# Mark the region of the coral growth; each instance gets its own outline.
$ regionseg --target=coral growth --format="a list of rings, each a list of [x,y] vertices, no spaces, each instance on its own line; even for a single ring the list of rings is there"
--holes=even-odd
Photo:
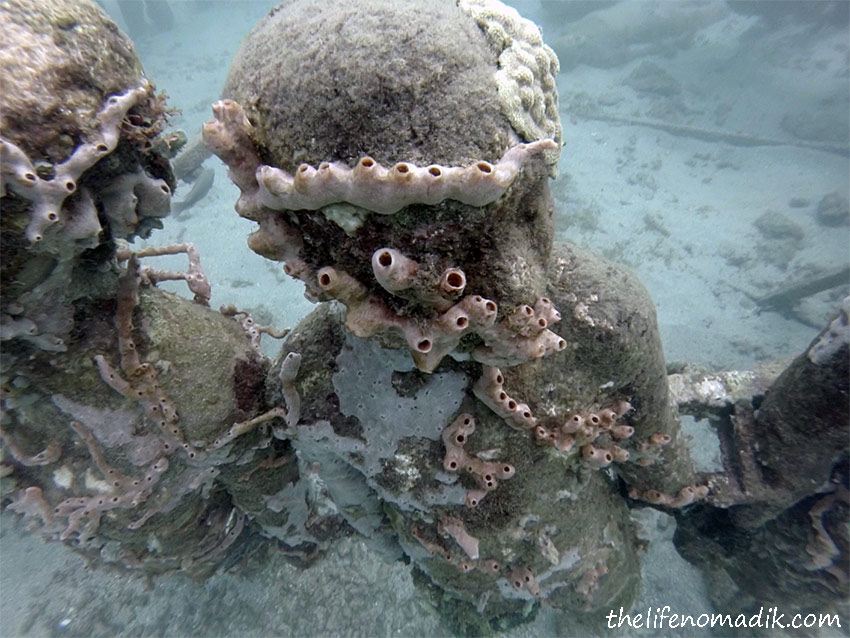
[[[559,112],[556,79],[560,67],[556,53],[543,42],[539,27],[533,23],[521,17],[516,10],[493,0],[460,0],[457,5],[466,14],[473,18],[486,35],[491,47],[498,55],[498,69],[495,75],[499,91],[500,106],[516,131],[525,139],[550,138],[560,142],[562,132]],[[559,154],[550,152],[546,160],[556,166]]]

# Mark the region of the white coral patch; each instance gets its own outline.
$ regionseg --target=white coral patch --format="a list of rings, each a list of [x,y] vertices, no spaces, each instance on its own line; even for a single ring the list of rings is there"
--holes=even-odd
[[[53,480],[56,485],[64,489],[70,489],[73,484],[73,472],[66,466],[64,465],[53,472]]]

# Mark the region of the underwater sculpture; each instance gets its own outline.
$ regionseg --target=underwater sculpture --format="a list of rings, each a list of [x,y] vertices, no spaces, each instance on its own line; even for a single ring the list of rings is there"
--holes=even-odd
[[[371,538],[387,531],[384,511],[404,550],[440,587],[476,604],[487,617],[538,599],[567,610],[592,611],[630,602],[638,583],[634,538],[617,485],[601,469],[612,465],[642,492],[666,494],[671,504],[685,505],[706,495],[695,482],[673,412],[668,408],[666,377],[652,306],[640,284],[619,268],[572,247],[552,249],[552,204],[547,184],[562,145],[554,84],[558,62],[536,28],[512,10],[493,2],[431,3],[416,8],[373,2],[368,12],[338,5],[318,11],[304,3],[290,3],[273,12],[245,39],[204,135],[207,146],[225,162],[242,193],[235,209],[259,224],[248,245],[306,283],[308,297],[342,303],[320,309],[292,331],[284,350],[301,354],[301,368],[295,382],[301,402],[300,422],[279,432],[314,471],[337,507],[334,514]],[[285,527],[263,529],[292,547],[321,543],[304,523],[315,515],[287,507],[291,516]],[[294,488],[271,496],[280,506],[305,500]],[[336,47],[316,49],[315,36],[335,38]]]
[[[0,11],[4,35],[2,115],[2,293],[2,421],[4,502],[44,535],[71,543],[90,556],[154,574],[182,569],[200,576],[216,565],[243,529],[245,519],[221,485],[256,469],[255,480],[264,481],[259,459],[221,472],[228,455],[205,444],[234,422],[256,415],[267,365],[239,322],[208,309],[209,287],[192,244],[132,253],[123,241],[150,234],[169,211],[173,181],[168,159],[181,136],[162,133],[166,125],[164,102],[146,79],[130,42],[96,5],[87,2],[6,2]],[[138,263],[146,256],[185,252],[190,263],[187,272],[169,272]],[[198,303],[186,302],[149,285],[163,279],[185,279]]]
[[[718,387],[705,379],[689,385],[693,388],[715,386],[710,395],[685,410],[704,414],[716,422],[723,454],[724,472],[704,477],[712,492],[708,503],[679,513],[675,544],[681,555],[707,572],[711,599],[717,608],[757,613],[767,600],[804,614],[824,611],[837,612],[844,624],[848,619],[850,571],[850,505],[848,453],[848,428],[850,424],[850,298],[845,298],[836,316],[800,355],[768,383],[739,380],[733,393],[716,392]]]
[[[116,241],[149,232],[163,209],[145,203],[150,180],[170,181],[158,107],[133,56],[118,79],[88,83],[88,116],[59,150],[48,152],[69,128],[55,114],[4,104],[4,118],[18,113],[17,128],[3,121],[3,240],[17,258],[3,264],[3,441],[8,503],[46,536],[70,542],[93,557],[151,573],[185,570],[201,576],[261,534],[305,564],[352,527],[394,555],[404,551],[436,587],[476,606],[484,620],[508,613],[529,614],[537,600],[570,612],[598,614],[631,603],[640,579],[626,497],[665,508],[685,508],[708,495],[693,473],[672,403],[652,305],[640,283],[620,268],[573,246],[553,247],[553,205],[547,188],[562,144],[555,86],[557,61],[534,25],[497,2],[464,0],[403,6],[390,2],[325,7],[294,1],[272,11],[247,38],[205,133],[206,145],[225,162],[242,193],[236,211],[259,224],[248,245],[306,283],[307,295],[324,303],[289,334],[279,361],[271,367],[257,346],[264,328],[234,307],[213,313],[197,255],[189,245],[135,253]],[[20,23],[24,9],[2,13],[20,32],[59,34],[64,45],[87,51],[82,34],[101,31],[116,39],[97,49],[127,51],[130,46],[95,8],[58,2],[45,6],[40,23]],[[151,253],[185,251],[191,264],[187,273],[166,273],[146,265]],[[104,154],[72,176],[81,187],[53,199],[30,193],[53,192],[89,147]],[[180,300],[149,285],[175,276],[186,280],[198,303]],[[81,242],[76,220],[89,220]],[[111,98],[127,108],[118,119]],[[64,316],[58,328],[44,316]]]

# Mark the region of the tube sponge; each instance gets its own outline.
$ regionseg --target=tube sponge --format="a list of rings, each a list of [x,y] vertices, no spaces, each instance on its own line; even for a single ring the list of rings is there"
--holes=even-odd
[[[354,278],[343,271],[336,270],[332,267],[323,267],[317,271],[317,277],[320,288],[325,292],[349,306],[356,301],[363,299],[367,296],[366,288]]]
[[[601,468],[605,467],[614,461],[613,455],[607,450],[603,448],[598,448],[589,444],[582,447],[582,458],[589,464],[595,467]]]
[[[443,430],[442,435],[442,439],[447,448],[452,447],[464,447],[468,437],[475,431],[475,422],[471,415],[467,413],[463,413],[456,418],[450,425]]]
[[[525,337],[532,337],[537,335],[548,326],[548,321],[543,317],[537,317],[532,307],[526,304],[518,307],[507,317],[507,325],[515,332]]]
[[[534,303],[534,312],[536,316],[545,318],[549,325],[553,325],[561,320],[561,316],[558,310],[553,305],[550,299],[545,297],[541,297]]]
[[[547,298],[539,298],[534,307],[527,305],[522,305],[517,308],[498,324],[494,323],[479,332],[485,341],[485,345],[477,347],[473,353],[473,359],[490,366],[512,366],[565,349],[567,345],[565,340],[547,327],[560,320],[560,315]]]
[[[463,292],[466,285],[466,277],[462,270],[455,268],[448,268],[442,275],[440,281],[440,290],[445,294],[451,297],[459,297]]]
[[[514,588],[518,590],[524,589],[528,591],[533,597],[540,597],[540,588],[533,574],[528,568],[521,567],[513,570],[510,575],[509,579]]]
[[[482,499],[486,496],[487,492],[486,490],[474,489],[467,492],[464,498],[464,504],[468,507],[474,508],[479,504]]]
[[[393,293],[409,288],[418,270],[418,263],[406,257],[396,250],[391,248],[381,248],[373,253],[371,262],[374,275],[379,284],[387,291]]]
[[[42,241],[45,231],[56,223],[64,221],[62,206],[66,198],[76,192],[78,180],[86,170],[115,149],[118,143],[121,122],[129,110],[148,94],[149,85],[129,90],[122,94],[109,97],[97,117],[99,124],[97,133],[87,142],[77,147],[69,158],[54,167],[54,176],[48,180],[40,178],[27,156],[20,148],[8,141],[0,139],[0,196],[5,195],[7,186],[17,195],[32,202],[32,209],[25,235],[32,244]]]
[[[471,560],[478,560],[479,556],[479,542],[477,538],[468,533],[464,525],[463,521],[455,517],[446,516],[439,521],[438,526],[438,534],[451,536]]]
[[[300,233],[292,227],[277,214],[266,218],[262,227],[250,235],[248,241],[249,248],[255,252],[268,259],[279,261],[284,261],[289,268],[287,274],[297,277],[296,271],[300,273],[302,269],[291,263],[297,261],[303,246],[303,239]]]
[[[515,476],[515,469],[512,464],[501,462],[485,461],[477,457],[467,454],[463,448],[475,428],[475,422],[471,415],[463,412],[450,424],[443,430],[442,437],[446,450],[443,462],[444,469],[451,472],[455,472],[462,469],[476,478],[481,490],[473,490],[467,493],[463,502],[469,507],[475,507],[487,492],[494,490],[498,485],[498,480],[507,480]]]
[[[203,125],[203,141],[207,149],[216,155],[228,166],[231,179],[243,192],[256,189],[256,172],[259,165],[259,160],[251,137],[253,128],[239,103],[232,100],[226,99],[215,102],[212,106],[214,118]]]
[[[518,144],[508,149],[496,164],[480,161],[466,167],[448,167],[435,165],[420,167],[410,163],[401,162],[387,169],[368,157],[361,158],[354,169],[339,163],[322,162],[316,169],[304,163],[297,168],[294,176],[281,169],[261,164],[256,171],[256,181],[259,186],[259,198],[262,204],[274,210],[316,210],[331,204],[343,202],[381,214],[393,214],[411,204],[437,204],[446,199],[451,199],[473,206],[481,207],[493,202],[503,195],[527,160],[544,151],[558,149],[558,144],[550,139],[541,139],[534,142]],[[215,121],[205,125],[205,139],[210,138],[208,148],[224,159],[217,151],[217,136]],[[219,114],[214,106],[215,117],[226,127],[228,122],[219,120]]]
[[[709,488],[704,485],[686,485],[674,496],[652,489],[642,490],[634,486],[629,489],[629,497],[637,500],[641,500],[654,505],[663,505],[675,508],[681,508],[706,498],[709,492]]]
[[[651,435],[648,439],[648,444],[652,446],[663,446],[668,445],[671,441],[670,435],[661,433],[656,433]]]
[[[556,334],[545,328],[547,321],[530,306],[522,306],[521,311],[524,316],[530,316],[534,327],[534,335],[525,337],[518,333],[509,320],[496,324],[498,308],[495,302],[476,295],[468,295],[456,303],[434,295],[435,280],[423,287],[418,264],[395,249],[386,247],[374,252],[371,259],[372,269],[379,284],[387,291],[422,303],[438,313],[424,320],[395,313],[379,296],[370,293],[366,286],[350,275],[331,266],[322,267],[317,273],[318,288],[329,296],[338,299],[346,306],[346,327],[357,337],[368,338],[384,331],[400,333],[407,343],[417,367],[424,372],[432,372],[444,357],[454,350],[467,330],[478,334],[486,343],[473,351],[472,358],[488,365],[521,363],[566,348],[566,342]],[[451,268],[444,272],[443,279],[460,292],[465,286],[465,277],[460,269]],[[533,427],[528,415],[520,414],[519,426]],[[294,264],[303,263],[296,257]]]
[[[480,295],[466,296],[461,302],[464,309],[468,314],[471,321],[476,328],[487,328],[493,326],[496,319],[498,307],[496,303],[490,300],[482,298]]]
[[[630,426],[624,425],[618,425],[611,428],[611,433],[613,438],[617,440],[621,440],[629,438],[634,434],[634,428]]]
[[[512,399],[503,388],[504,378],[498,367],[483,366],[482,375],[473,386],[473,392],[477,398],[495,413],[507,421],[510,426],[519,429],[530,429],[535,427],[536,421],[528,405]]]
[[[458,334],[466,330],[469,326],[469,316],[461,304],[457,304],[436,318],[436,323],[448,333],[454,334]]]

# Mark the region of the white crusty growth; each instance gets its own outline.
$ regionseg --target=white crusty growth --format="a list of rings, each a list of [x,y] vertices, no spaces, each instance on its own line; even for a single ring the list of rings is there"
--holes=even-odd
[[[527,159],[546,150],[558,149],[558,145],[552,139],[544,139],[529,143],[518,144],[510,148],[495,165],[482,160],[466,167],[449,167],[434,165],[420,167],[402,161],[387,169],[369,157],[361,158],[353,170],[344,164],[323,162],[317,169],[306,164],[299,165],[294,176],[278,168],[262,165],[257,168],[256,175],[261,203],[274,210],[316,210],[331,204],[345,202],[381,214],[392,214],[411,204],[433,205],[449,198],[473,206],[483,206],[495,201],[504,194]]]
[[[551,138],[559,142],[562,140],[562,127],[559,114],[557,84],[556,80],[559,70],[558,58],[554,51],[544,43],[538,26],[521,16],[514,8],[506,6],[497,0],[458,0],[458,8],[476,22],[485,34],[491,47],[498,57],[497,69],[494,74],[501,111],[523,139],[536,139]],[[561,149],[557,147],[543,153],[547,163],[551,166],[554,178]]]

